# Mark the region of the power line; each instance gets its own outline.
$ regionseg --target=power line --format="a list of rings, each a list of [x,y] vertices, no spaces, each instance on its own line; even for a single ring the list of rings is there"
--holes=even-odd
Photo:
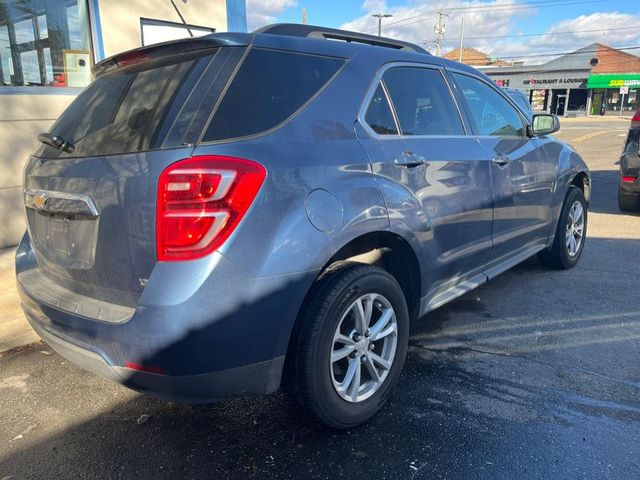
[[[548,36],[565,35],[583,33],[604,32],[625,30],[640,29],[640,24],[635,26],[627,27],[618,27],[602,29],[580,30],[571,31],[553,32],[543,33],[523,34],[519,34],[496,36],[487,36],[465,37],[465,39],[474,39],[478,40],[483,39],[515,38],[520,37]],[[450,39],[458,39],[461,37],[450,37]]]
[[[514,5],[516,6],[502,5],[468,6],[469,7],[452,7],[443,10],[448,12],[457,13],[491,12],[498,11],[509,11],[525,9],[545,8],[581,4],[601,3],[605,1],[613,1],[611,0],[563,0],[565,1],[541,2],[530,2],[524,5]],[[422,17],[438,15],[438,11],[429,11],[392,22],[387,23],[386,27],[402,24],[404,26],[420,22]],[[404,23],[417,18],[421,19],[417,20],[408,23]]]
[[[451,7],[447,8],[448,12],[470,10],[477,11],[492,10],[496,8],[512,10],[519,9],[544,8],[549,7],[563,6],[566,3],[601,3],[604,1],[612,1],[610,0],[543,0],[539,1],[532,1],[517,5],[503,5],[497,4],[477,5],[472,5],[456,7]]]
[[[546,57],[558,56],[571,55],[575,55],[587,53],[597,53],[597,50],[591,50],[579,49],[581,50],[566,52],[552,52],[536,54],[526,55],[503,56],[497,57],[499,60],[506,59],[516,59],[525,58]],[[621,51],[634,50],[640,49],[640,44],[635,46],[623,47],[610,47],[613,49]]]
[[[451,7],[444,10],[454,13],[468,13],[483,12],[504,11],[508,11],[526,9],[545,8],[563,6],[567,5],[582,4],[601,3],[605,1],[613,1],[611,0],[559,0],[561,1],[543,2],[532,2],[522,5],[484,5],[461,7]],[[387,26],[403,23],[409,20],[424,16],[429,16],[438,12],[436,11],[430,11],[393,22],[387,24]]]

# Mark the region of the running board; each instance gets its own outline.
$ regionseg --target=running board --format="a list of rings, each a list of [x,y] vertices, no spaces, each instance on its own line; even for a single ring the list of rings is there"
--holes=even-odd
[[[426,297],[421,300],[419,317],[444,305],[476,288],[526,260],[544,249],[544,245],[536,245],[526,249],[522,252],[487,270],[483,273],[475,276],[429,298]]]

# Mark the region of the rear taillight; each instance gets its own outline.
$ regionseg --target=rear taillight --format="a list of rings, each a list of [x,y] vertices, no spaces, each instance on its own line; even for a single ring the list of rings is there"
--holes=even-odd
[[[638,177],[632,176],[623,176],[622,175],[621,180],[623,183],[632,183],[636,181]]]
[[[196,259],[209,254],[220,246],[234,230],[254,200],[266,176],[266,169],[253,161],[225,156],[196,156],[172,164],[161,173],[158,184],[156,230],[157,259],[161,261]]]
[[[640,127],[640,110],[638,110],[632,118],[631,124],[632,128],[639,127]]]

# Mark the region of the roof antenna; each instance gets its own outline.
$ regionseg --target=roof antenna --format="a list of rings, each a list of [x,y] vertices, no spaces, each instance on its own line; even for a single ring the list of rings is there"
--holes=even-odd
[[[188,25],[185,20],[179,9],[175,3],[174,0],[170,0],[174,8],[180,19],[189,33],[190,37],[194,37],[193,33]],[[186,0],[182,0],[184,1],[182,2],[186,4]]]

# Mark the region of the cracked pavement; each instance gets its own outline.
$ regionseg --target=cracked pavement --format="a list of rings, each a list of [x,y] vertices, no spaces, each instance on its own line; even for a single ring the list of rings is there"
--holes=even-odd
[[[413,327],[408,358],[400,385],[386,407],[372,422],[348,432],[333,432],[311,425],[283,395],[236,398],[212,405],[188,406],[151,399],[76,368],[41,344],[0,355],[0,401],[4,418],[0,425],[0,478],[237,478],[514,479],[640,479],[640,297],[637,286],[640,245],[640,215],[621,215],[616,205],[617,160],[629,122],[566,122],[559,136],[570,140],[601,132],[575,144],[593,170],[593,193],[585,251],[578,268],[565,272],[549,271],[532,259],[422,319]]]

